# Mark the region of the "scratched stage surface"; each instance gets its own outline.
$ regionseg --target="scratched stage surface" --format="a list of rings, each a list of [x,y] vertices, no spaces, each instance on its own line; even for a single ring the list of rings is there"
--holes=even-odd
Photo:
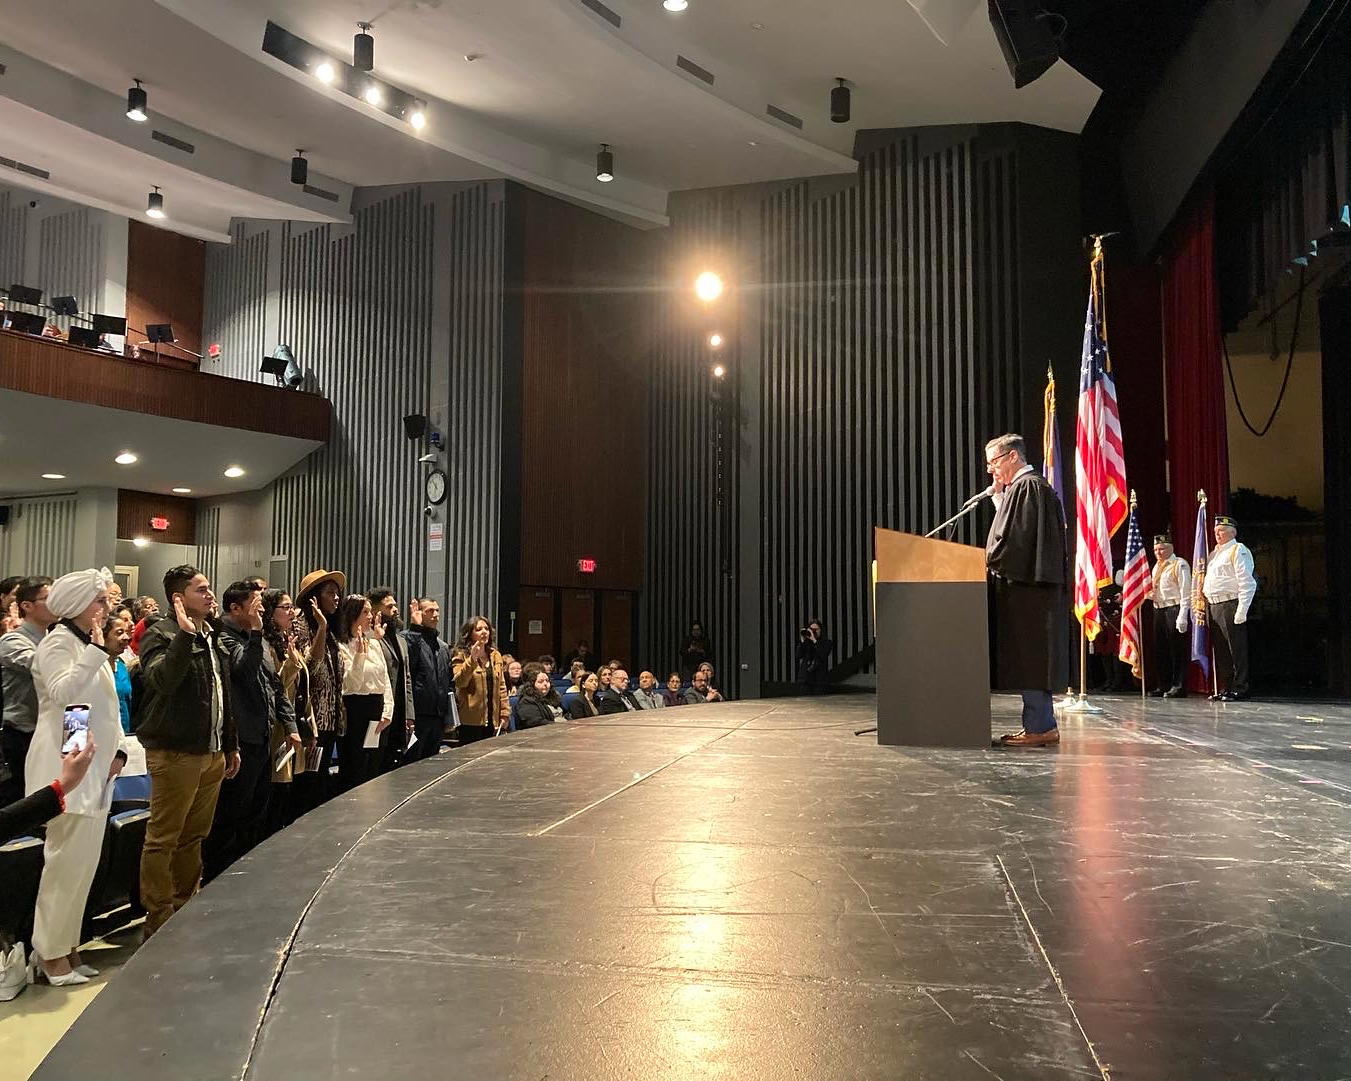
[[[862,696],[686,708],[526,732],[404,769],[330,805],[274,839],[209,888],[121,971],[38,1072],[37,1078],[164,1079],[671,1079],[1141,1079],[1326,1079],[1351,1076],[1348,1005],[1351,988],[1351,707],[1105,700],[1106,716],[1065,722],[1059,750],[966,752],[883,748],[851,731],[873,721],[874,699]],[[1013,715],[1012,700],[996,698],[997,722]]]

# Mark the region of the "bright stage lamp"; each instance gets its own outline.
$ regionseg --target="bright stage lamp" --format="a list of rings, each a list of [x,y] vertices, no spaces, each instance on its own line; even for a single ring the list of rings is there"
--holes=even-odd
[[[363,95],[364,99],[368,104],[378,107],[383,103],[383,94],[381,89],[377,84],[371,83],[366,88]]]
[[[712,369],[712,373],[715,378],[721,379],[726,375],[726,370],[723,365],[719,364]]]
[[[322,61],[315,69],[314,74],[320,81],[326,84],[330,84],[334,82],[336,78],[336,73],[335,69],[331,63],[327,61]]]
[[[716,333],[711,334],[708,340],[709,346],[716,349],[721,347],[724,341],[723,337],[720,333]]]
[[[705,302],[710,302],[718,298],[723,290],[723,282],[719,275],[711,271],[704,271],[695,279],[694,288],[699,299]]]

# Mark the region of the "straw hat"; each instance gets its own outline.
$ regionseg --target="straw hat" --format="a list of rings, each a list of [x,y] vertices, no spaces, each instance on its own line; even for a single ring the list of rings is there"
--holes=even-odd
[[[346,593],[346,578],[344,573],[340,571],[328,571],[320,569],[309,573],[301,581],[296,596],[298,598],[306,596],[316,590],[328,581],[334,582],[338,585],[340,593]]]

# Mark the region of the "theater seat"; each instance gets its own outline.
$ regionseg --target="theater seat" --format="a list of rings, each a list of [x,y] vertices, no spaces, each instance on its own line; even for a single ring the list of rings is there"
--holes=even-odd
[[[150,811],[144,807],[113,814],[108,820],[99,866],[91,887],[84,918],[86,929],[95,917],[129,905],[139,908],[139,876],[140,858]]]
[[[0,846],[0,929],[8,933],[12,939],[28,941],[31,937],[34,912],[44,858],[44,842],[42,838],[29,836],[14,839]]]
[[[115,815],[121,812],[149,806],[151,788],[149,775],[145,775],[125,777],[120,775],[114,781],[113,797],[110,811]]]

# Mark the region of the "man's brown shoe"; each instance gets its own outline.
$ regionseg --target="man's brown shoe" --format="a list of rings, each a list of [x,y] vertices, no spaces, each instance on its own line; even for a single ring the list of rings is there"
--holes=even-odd
[[[1058,728],[1054,728],[1046,732],[1034,734],[1025,731],[1002,736],[997,746],[1021,748],[1027,748],[1058,745],[1060,736]]]

